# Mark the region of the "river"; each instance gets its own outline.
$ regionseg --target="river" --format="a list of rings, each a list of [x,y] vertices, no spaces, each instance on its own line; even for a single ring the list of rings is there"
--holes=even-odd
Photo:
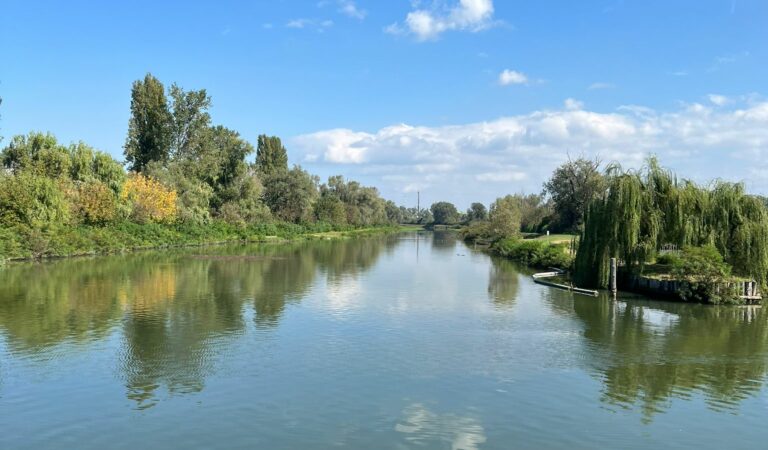
[[[768,398],[764,388],[768,366],[768,317],[757,307],[719,307],[656,302],[637,297],[590,298],[533,284],[529,270],[465,246],[453,234],[419,232],[348,240],[199,248],[10,265],[0,269],[0,447],[4,449],[229,449],[422,448],[426,449],[651,448],[763,448],[767,439]]]

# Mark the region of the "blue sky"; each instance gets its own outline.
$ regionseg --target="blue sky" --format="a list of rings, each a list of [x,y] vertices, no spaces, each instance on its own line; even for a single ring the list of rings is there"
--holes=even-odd
[[[426,203],[446,198],[462,207],[475,200],[486,202],[509,192],[538,192],[550,171],[570,156],[594,156],[636,167],[651,152],[682,176],[702,181],[717,177],[745,181],[752,192],[768,192],[768,2],[757,0],[663,0],[541,1],[459,0],[429,1],[317,0],[185,2],[41,2],[4,0],[0,8],[0,58],[1,134],[6,137],[32,130],[51,131],[64,142],[83,140],[120,158],[128,121],[131,82],[148,72],[189,89],[206,88],[213,98],[212,120],[234,129],[253,142],[262,133],[280,135],[287,144],[290,160],[324,176],[339,173],[379,187],[384,195],[400,203],[414,203],[417,189]]]

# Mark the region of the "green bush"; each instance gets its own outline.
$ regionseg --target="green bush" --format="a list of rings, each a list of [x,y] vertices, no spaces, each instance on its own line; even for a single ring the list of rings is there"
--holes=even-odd
[[[681,256],[676,253],[665,253],[657,256],[656,261],[657,264],[669,266],[674,266],[678,265],[681,261]]]
[[[7,226],[21,225],[37,229],[50,226],[66,223],[70,220],[70,212],[69,205],[64,193],[64,187],[60,181],[26,172],[21,172],[16,175],[0,176],[0,220]]]
[[[567,246],[563,244],[552,244],[545,241],[531,239],[527,240],[523,240],[514,238],[507,238],[499,241],[492,247],[494,251],[501,255],[520,262],[530,266],[545,268],[553,267],[566,269],[570,267],[573,258],[567,253]]]
[[[723,257],[714,246],[705,246],[701,247],[685,247],[673,266],[672,273],[676,279],[685,281],[679,291],[681,298],[686,301],[707,302],[715,304],[724,303],[736,303],[740,301],[738,296],[723,287],[731,278],[731,267],[725,262]]]
[[[464,240],[472,242],[479,241],[492,242],[497,239],[491,229],[490,222],[483,220],[478,220],[470,223],[461,230],[461,234]]]

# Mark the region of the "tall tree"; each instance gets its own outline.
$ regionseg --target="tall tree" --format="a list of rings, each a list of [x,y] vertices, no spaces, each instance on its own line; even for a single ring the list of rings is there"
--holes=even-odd
[[[471,221],[476,220],[487,220],[487,210],[484,204],[477,202],[472,203],[466,214],[467,216],[467,220]]]
[[[575,230],[580,228],[583,222],[587,205],[605,188],[605,180],[600,170],[600,161],[580,158],[575,160],[570,160],[556,169],[550,180],[544,184],[545,192],[551,196],[560,227],[565,230]]]
[[[199,137],[210,125],[210,115],[207,111],[211,105],[211,100],[205,89],[194,91],[185,91],[174,83],[169,90],[172,103],[171,146],[171,156],[178,158],[189,157],[194,140]]]
[[[167,161],[171,144],[172,135],[171,130],[172,119],[163,85],[158,79],[148,73],[143,80],[138,80],[133,83],[131,98],[131,117],[129,123],[128,134],[124,150],[125,156],[130,170],[141,172],[150,161]]]
[[[500,237],[513,237],[519,235],[520,231],[521,216],[520,212],[518,199],[511,195],[506,196],[498,199],[492,203],[489,212],[490,230],[493,235]]]
[[[548,222],[552,213],[551,205],[545,201],[545,196],[542,194],[515,194],[514,197],[518,202],[520,213],[521,231],[528,232],[536,232],[542,229]]]
[[[288,168],[287,152],[285,148],[282,144],[280,138],[275,136],[270,137],[265,135],[259,135],[257,143],[256,167],[258,171],[265,176],[270,176],[279,173],[286,172]]]
[[[433,218],[435,224],[444,225],[457,223],[459,219],[459,214],[456,208],[452,203],[443,201],[432,204],[430,208]]]

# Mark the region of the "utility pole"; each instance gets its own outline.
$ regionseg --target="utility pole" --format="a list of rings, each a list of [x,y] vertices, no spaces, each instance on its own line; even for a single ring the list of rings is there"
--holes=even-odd
[[[420,191],[417,191],[417,214],[421,213],[420,212]]]

